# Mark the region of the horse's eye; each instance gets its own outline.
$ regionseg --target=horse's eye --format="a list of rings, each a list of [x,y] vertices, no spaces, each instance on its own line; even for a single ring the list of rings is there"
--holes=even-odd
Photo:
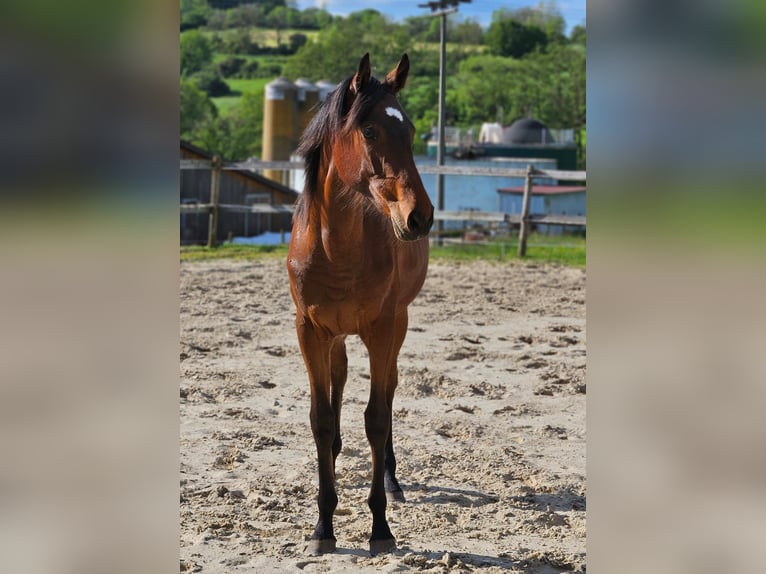
[[[362,133],[365,138],[369,140],[374,140],[375,138],[375,131],[372,126],[366,126],[362,128]]]

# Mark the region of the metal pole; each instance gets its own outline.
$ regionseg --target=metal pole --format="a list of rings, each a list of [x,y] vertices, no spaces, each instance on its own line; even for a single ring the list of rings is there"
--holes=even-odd
[[[457,11],[457,7],[460,2],[470,3],[472,0],[435,0],[422,4],[418,7],[430,8],[433,16],[440,16],[440,47],[439,82],[438,124],[437,128],[438,136],[436,162],[437,166],[444,166],[445,140],[445,102],[446,80],[446,41],[447,15]],[[437,211],[444,211],[444,174],[438,173],[437,178]],[[444,226],[443,220],[437,219],[437,244],[441,245]]]
[[[439,85],[438,120],[438,140],[436,160],[437,166],[444,166],[445,139],[444,127],[445,117],[445,95],[446,75],[445,71],[446,57],[446,31],[447,13],[441,13],[440,40]],[[437,209],[442,212],[445,209],[444,200],[444,174],[437,174]],[[438,244],[442,245],[442,234],[444,227],[444,221],[440,219],[437,226],[437,232]]]

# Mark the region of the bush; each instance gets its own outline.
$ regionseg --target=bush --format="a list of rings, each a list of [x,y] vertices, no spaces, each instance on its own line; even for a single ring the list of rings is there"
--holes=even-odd
[[[206,24],[207,19],[204,13],[195,12],[183,15],[180,22],[180,31],[190,30],[200,28]]]
[[[306,35],[298,33],[289,36],[289,43],[291,52],[293,53],[306,44],[308,39]]]
[[[212,10],[210,14],[207,19],[207,28],[211,30],[222,30],[226,28],[226,11],[222,10]]]
[[[222,76],[227,78],[240,75],[242,69],[246,62],[245,58],[235,57],[229,57],[219,63],[219,69]]]
[[[243,67],[240,72],[241,76],[248,79],[255,78],[259,77],[259,65],[258,61],[254,60],[246,63]]]
[[[218,69],[211,66],[205,68],[195,76],[195,80],[198,87],[210,97],[219,97],[231,94],[231,90],[226,82],[222,78]]]
[[[259,53],[260,49],[258,44],[252,40],[248,31],[243,29],[230,33],[223,43],[223,51],[234,54],[246,54],[251,55]]]

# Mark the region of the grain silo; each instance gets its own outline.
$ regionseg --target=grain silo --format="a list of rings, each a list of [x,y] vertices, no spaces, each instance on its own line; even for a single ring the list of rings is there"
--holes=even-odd
[[[266,161],[288,161],[297,146],[299,134],[299,112],[296,86],[286,78],[280,77],[265,86],[264,107],[262,159]],[[287,185],[288,181],[288,171],[265,169],[264,176],[272,180]]]
[[[326,80],[320,80],[315,84],[319,91],[319,101],[324,102],[329,94],[334,90],[335,90],[338,85],[333,83]]]
[[[299,135],[303,133],[316,112],[316,108],[319,101],[319,88],[305,78],[299,78],[295,83],[297,91],[298,113],[298,125]]]

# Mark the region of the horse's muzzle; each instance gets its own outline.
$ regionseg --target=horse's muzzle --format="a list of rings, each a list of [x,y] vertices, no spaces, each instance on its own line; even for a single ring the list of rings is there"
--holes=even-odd
[[[414,241],[427,236],[433,224],[433,213],[427,218],[418,210],[413,210],[408,217],[406,228],[402,227],[397,218],[393,217],[392,222],[395,234],[397,238],[403,241]]]

